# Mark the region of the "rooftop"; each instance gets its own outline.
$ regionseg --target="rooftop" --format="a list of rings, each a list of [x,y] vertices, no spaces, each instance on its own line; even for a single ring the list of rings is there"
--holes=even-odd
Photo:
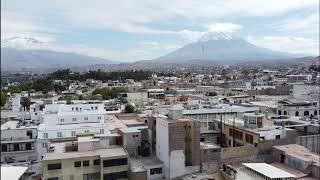
[[[4,180],[19,180],[24,173],[25,173],[28,168],[29,167],[19,166],[1,166],[1,179]]]
[[[119,147],[120,148],[99,149],[91,151],[81,152],[73,152],[57,153],[59,152],[46,153],[44,156],[43,161],[52,160],[70,159],[83,157],[100,156],[101,158],[105,158],[120,157],[127,156],[127,154],[124,149]]]
[[[278,168],[273,166],[266,163],[243,163],[241,164],[248,168],[265,176],[269,178],[295,178],[296,176],[280,169]]]
[[[150,157],[144,157],[146,158],[141,158],[137,159],[133,158],[130,159],[130,165],[131,171],[136,172],[141,172],[146,171],[145,167],[152,166],[163,166],[163,164],[159,159]]]
[[[315,165],[319,167],[320,165],[320,161],[319,163],[320,156],[312,153],[311,151],[304,147],[297,144],[290,144],[286,145],[274,146],[275,149],[278,149],[283,151],[287,154],[293,157],[295,157],[299,159],[301,159],[305,161],[313,161]]]
[[[20,121],[9,121],[7,122],[2,125],[1,126],[1,130],[14,129],[28,129],[37,128],[37,126],[18,126],[19,122]]]

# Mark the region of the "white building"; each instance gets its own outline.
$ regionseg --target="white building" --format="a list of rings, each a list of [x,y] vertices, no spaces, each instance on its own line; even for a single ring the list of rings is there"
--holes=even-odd
[[[146,92],[129,92],[131,93],[127,93],[127,100],[129,103],[133,103],[134,104],[138,107],[141,107],[147,104],[148,102],[148,93]]]
[[[48,141],[53,140],[66,139],[75,137],[78,134],[108,134],[108,129],[106,123],[106,112],[103,104],[72,104],[68,105],[64,104],[52,104],[46,106],[43,111],[43,118],[42,122],[39,126],[38,131],[38,140],[37,142],[38,156],[39,159],[46,151]]]
[[[36,144],[37,130],[37,126],[28,125],[24,126],[18,121],[8,121],[1,126],[1,163],[10,163],[29,162],[33,160],[37,160]]]
[[[21,105],[20,102],[21,98],[21,94],[14,94],[11,100],[12,107],[12,111],[17,112],[18,112],[22,109],[20,109]]]

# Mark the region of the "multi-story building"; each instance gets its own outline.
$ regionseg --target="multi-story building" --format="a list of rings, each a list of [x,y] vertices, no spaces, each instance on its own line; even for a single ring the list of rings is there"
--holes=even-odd
[[[1,126],[1,163],[12,163],[25,162],[29,162],[37,160],[36,144],[37,132],[37,126],[27,125],[29,126],[24,126],[18,121],[8,121]]]
[[[312,77],[312,75],[308,74],[310,75],[305,75],[301,74],[299,75],[287,75],[286,78],[287,76],[287,81],[290,82],[300,82],[311,81]]]
[[[106,123],[106,112],[103,104],[72,104],[68,105],[64,104],[53,104],[51,105],[46,105],[43,111],[43,123],[39,125],[38,130],[37,148],[38,154],[38,158],[41,159],[41,157],[46,151],[48,141],[55,140],[73,138],[78,134],[108,134],[109,132]]]
[[[279,104],[277,108],[277,114],[280,115],[294,116],[307,117],[313,116],[314,117],[318,117],[319,115],[319,106],[318,102],[314,101],[315,102],[305,101],[299,101],[292,99],[294,100],[283,100],[278,102]]]
[[[227,119],[223,120],[216,119],[214,127],[217,128],[217,131],[221,132],[221,126],[222,128],[223,137],[221,137],[223,141],[226,146],[243,146],[245,145],[252,146],[259,141],[268,140],[278,139],[282,139],[288,137],[291,132],[293,137],[296,131],[288,128],[280,127],[275,127],[273,124],[273,120],[267,119],[264,114],[260,114],[257,112],[255,113],[248,113],[244,114],[242,119],[234,118]]]
[[[177,177],[199,171],[200,167],[200,124],[198,121],[181,117],[181,112],[175,112],[178,110],[172,110],[168,118],[164,118],[158,117],[156,120],[156,156],[163,162],[164,166],[164,176],[168,179],[176,178]]]
[[[49,152],[45,153],[45,154],[42,160],[42,175],[45,180],[60,180],[64,179],[79,180],[99,180],[101,179],[106,180],[127,179],[128,175],[128,156],[125,150],[121,147],[110,148],[106,149],[100,147],[99,139],[97,139],[90,137],[79,137],[77,141],[66,143],[53,143],[49,145],[52,147]]]

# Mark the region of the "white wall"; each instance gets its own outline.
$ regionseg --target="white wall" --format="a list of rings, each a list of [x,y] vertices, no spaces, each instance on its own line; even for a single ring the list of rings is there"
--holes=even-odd
[[[166,178],[168,179],[169,175],[169,139],[168,122],[164,120],[161,118],[157,118],[156,121],[156,154],[159,160],[161,160],[164,164],[163,172]]]

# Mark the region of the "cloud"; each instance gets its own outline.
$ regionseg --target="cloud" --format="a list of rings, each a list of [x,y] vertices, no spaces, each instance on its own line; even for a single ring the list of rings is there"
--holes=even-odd
[[[221,32],[232,33],[241,29],[242,29],[242,26],[237,24],[229,23],[215,23],[208,26],[208,31],[211,32]]]
[[[319,11],[317,12],[302,16],[299,16],[287,18],[281,21],[274,24],[274,29],[281,32],[286,32],[291,34],[308,35],[318,36],[319,38],[319,25],[320,27],[319,18]]]
[[[135,58],[140,59],[147,59],[158,55],[158,49],[171,50],[181,45],[169,44],[150,44],[149,52],[133,47],[126,50],[112,50],[108,49],[83,46],[71,45],[72,47],[54,44],[59,41],[60,36],[64,36],[67,29],[76,30],[111,30],[124,32],[132,34],[143,34],[179,36],[188,42],[196,41],[206,33],[214,31],[234,32],[244,28],[239,24],[230,23],[231,19],[234,23],[238,19],[244,18],[267,17],[283,15],[300,10],[309,10],[316,13],[308,18],[295,17],[286,19],[274,25],[276,31],[283,32],[291,31],[296,37],[300,37],[293,32],[306,32],[311,29],[314,29],[314,19],[319,13],[318,7],[319,5],[319,0],[254,0],[234,0],[220,1],[204,0],[199,1],[189,0],[169,0],[155,1],[143,0],[139,1],[125,0],[114,1],[108,0],[93,0],[89,2],[82,0],[73,0],[68,1],[62,0],[49,1],[35,0],[22,1],[16,0],[4,0],[1,5],[1,37],[5,38],[18,36],[27,37],[31,37],[48,42],[45,48],[66,51],[79,51],[93,55],[103,57],[121,59]],[[175,25],[175,27],[159,26],[163,23],[176,21],[183,22],[184,26]],[[266,40],[262,41],[260,37],[257,41],[266,44]],[[189,24],[194,25],[190,28]],[[205,23],[207,26],[203,29]]]
[[[297,54],[320,55],[319,54],[319,42],[316,40],[308,38],[298,37],[275,36],[268,36],[260,38],[251,36],[250,36],[246,39],[250,42],[258,46],[268,48],[277,51],[292,53]]]

